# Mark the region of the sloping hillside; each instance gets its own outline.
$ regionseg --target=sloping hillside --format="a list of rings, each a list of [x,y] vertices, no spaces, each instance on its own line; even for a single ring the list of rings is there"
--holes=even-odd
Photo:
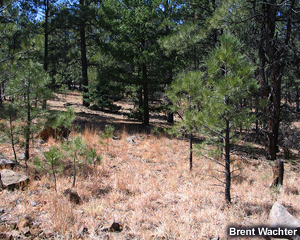
[[[283,192],[269,188],[272,181],[272,167],[260,153],[255,151],[247,156],[236,155],[232,158],[236,176],[233,180],[232,191],[232,206],[227,206],[224,199],[223,188],[218,186],[223,177],[219,167],[214,163],[202,157],[195,156],[193,171],[189,171],[189,142],[184,139],[172,138],[164,135],[146,134],[137,122],[128,119],[120,114],[107,113],[89,110],[80,105],[81,99],[80,95],[75,93],[67,96],[59,95],[55,101],[49,102],[52,109],[64,110],[66,106],[74,106],[77,113],[76,124],[82,127],[86,126],[85,130],[71,133],[70,139],[79,134],[84,139],[88,146],[96,149],[97,154],[102,156],[101,164],[78,163],[76,184],[75,188],[82,200],[81,204],[74,204],[62,193],[68,188],[72,187],[73,174],[72,167],[72,159],[66,155],[63,160],[64,168],[57,179],[57,192],[55,192],[53,177],[49,171],[36,169],[31,160],[27,174],[32,178],[26,190],[0,191],[0,231],[4,237],[19,235],[22,240],[38,237],[42,239],[210,239],[217,237],[227,239],[226,228],[229,223],[244,226],[266,224],[271,207],[278,199],[295,217],[300,217],[299,194],[300,181],[297,177],[299,166],[298,161],[286,161]],[[62,142],[51,139],[45,143],[35,138],[31,158],[38,157],[43,160],[43,152],[48,150],[51,145],[61,148]],[[16,225],[19,220],[26,215],[31,216],[33,223],[26,239]],[[103,141],[100,136],[106,124],[112,124],[116,129],[113,140]],[[114,220],[122,224],[123,230],[119,232],[104,231],[103,226],[109,226]],[[13,157],[8,144],[2,144],[0,150],[6,157]],[[25,172],[23,166],[15,167],[14,171]],[[150,123],[159,127],[163,124],[158,121]],[[123,103],[121,112],[131,105]],[[262,149],[261,146],[252,144],[253,149]]]

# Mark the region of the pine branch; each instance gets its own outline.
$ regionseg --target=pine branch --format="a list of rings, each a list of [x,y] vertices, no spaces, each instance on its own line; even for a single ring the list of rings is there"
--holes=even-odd
[[[209,184],[209,186],[223,187],[224,187],[224,185],[214,184]]]
[[[216,131],[205,125],[203,126],[208,129],[212,132],[216,134],[223,139],[225,139],[225,137],[220,133]]]
[[[220,173],[222,173],[226,174],[226,172],[221,170],[215,169],[213,170]]]
[[[180,115],[178,111],[174,112],[177,113],[181,120],[184,120],[182,116]]]
[[[30,52],[31,52],[32,49],[35,49],[33,48],[31,48],[22,52],[17,53],[5,59],[0,60],[0,64],[9,60],[13,58],[18,55],[23,54]]]
[[[233,173],[237,171],[241,171],[241,168],[237,168],[239,169],[236,169],[230,172]]]
[[[206,156],[200,152],[199,154],[207,159],[216,163],[220,165],[225,168],[225,165],[212,158]]]
[[[207,174],[202,174],[205,176],[211,177],[215,179],[219,182],[220,182],[225,185],[226,183],[223,181],[219,179],[213,175]]]

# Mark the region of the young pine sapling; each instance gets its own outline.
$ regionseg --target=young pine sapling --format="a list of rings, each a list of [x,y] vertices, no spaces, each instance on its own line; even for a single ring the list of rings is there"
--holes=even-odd
[[[46,162],[50,167],[49,171],[53,174],[55,186],[55,190],[57,193],[56,175],[56,173],[59,173],[62,169],[63,164],[62,164],[61,160],[63,157],[63,153],[60,151],[59,151],[57,147],[53,146],[49,149],[49,151],[48,152],[44,152],[43,154],[46,159]]]
[[[102,140],[101,139],[100,144],[103,144],[103,140],[102,142],[103,139],[106,140],[107,151],[109,151],[109,139],[113,137],[113,134],[115,129],[114,127],[110,125],[106,125],[105,128],[106,129],[102,132],[100,136]]]
[[[75,187],[76,181],[76,166],[78,162],[80,157],[85,155],[87,148],[87,146],[81,136],[76,136],[70,141],[68,141],[62,146],[64,150],[68,152],[73,160],[73,182],[72,187]]]

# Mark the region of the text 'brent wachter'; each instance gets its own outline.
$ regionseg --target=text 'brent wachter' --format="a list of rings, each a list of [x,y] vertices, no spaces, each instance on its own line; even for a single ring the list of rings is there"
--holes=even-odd
[[[227,233],[229,237],[234,237],[247,236],[251,237],[252,236],[268,236],[287,237],[296,236],[300,234],[300,230],[299,228],[281,227],[268,227],[264,226],[246,227],[241,227],[229,226],[227,229]]]

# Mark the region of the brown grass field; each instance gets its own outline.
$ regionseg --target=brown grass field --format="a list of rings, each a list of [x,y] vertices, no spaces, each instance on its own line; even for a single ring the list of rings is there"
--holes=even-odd
[[[81,97],[75,94],[72,96],[62,96],[49,104],[54,108],[63,110],[65,102],[70,102],[76,107],[77,115],[77,123],[87,128],[81,133],[72,132],[71,138],[77,134],[81,134],[89,147],[94,147],[103,158],[100,165],[82,165],[77,178],[76,189],[84,202],[80,205],[72,205],[62,193],[65,189],[72,186],[72,172],[67,168],[59,175],[57,185],[57,193],[55,192],[53,178],[49,173],[37,172],[33,164],[29,163],[30,185],[23,191],[0,191],[0,208],[5,209],[6,222],[15,222],[25,214],[31,215],[41,231],[47,231],[53,233],[52,239],[176,239],[211,239],[215,237],[222,239],[227,239],[226,228],[229,224],[244,226],[267,224],[270,208],[277,201],[283,204],[295,217],[300,217],[299,192],[300,181],[298,176],[299,162],[285,162],[285,173],[283,191],[277,191],[270,188],[272,181],[272,165],[262,156],[254,159],[250,156],[244,157],[238,155],[232,156],[232,167],[239,176],[233,179],[231,192],[232,196],[232,204],[227,207],[222,187],[216,186],[220,182],[208,175],[214,175],[222,180],[224,176],[215,170],[220,170],[216,164],[195,154],[193,170],[189,172],[189,140],[168,137],[167,135],[145,134],[139,131],[138,123],[126,119],[120,115],[99,113],[79,107]],[[43,158],[42,151],[46,151],[52,145],[60,146],[60,142],[51,139],[44,144],[34,139],[31,157],[38,157]],[[110,139],[108,148],[104,144],[100,144],[100,134],[105,124],[115,125],[117,140]],[[109,224],[114,220],[120,222],[123,227],[123,232],[103,232],[99,231],[101,227]],[[9,145],[2,144],[0,150],[5,156],[12,158],[12,153]],[[0,222],[0,231],[9,231],[9,225]],[[134,144],[127,141],[128,136],[134,138]],[[88,230],[84,237],[81,233],[84,227]],[[17,171],[25,171],[22,167],[17,167]],[[157,122],[151,122],[152,126],[161,123]],[[39,175],[39,179],[34,180],[34,175]],[[69,161],[66,155],[65,164]]]

